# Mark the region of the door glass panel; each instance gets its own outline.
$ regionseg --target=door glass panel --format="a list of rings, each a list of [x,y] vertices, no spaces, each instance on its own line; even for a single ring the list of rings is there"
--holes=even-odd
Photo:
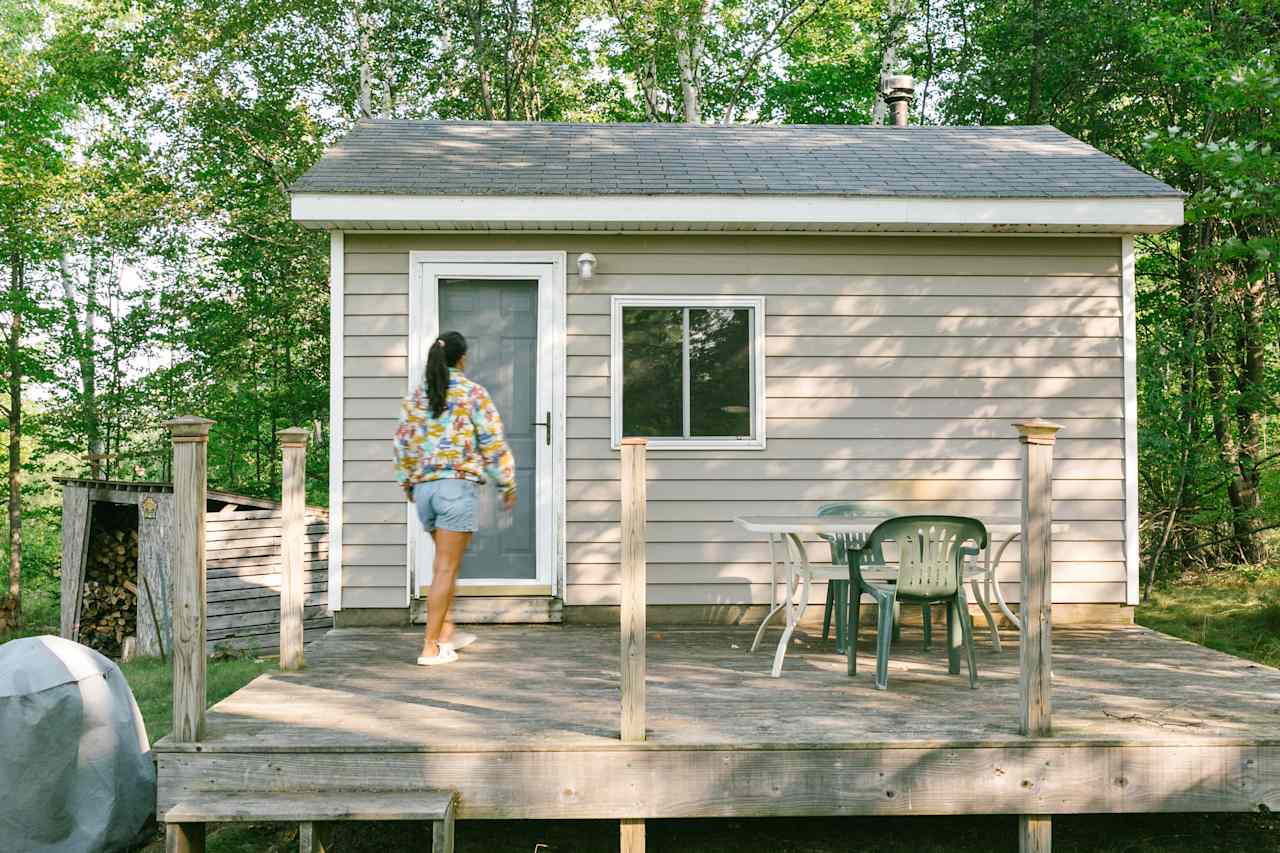
[[[481,488],[478,519],[480,529],[473,537],[459,576],[464,579],[492,581],[536,579],[536,443],[545,438],[533,422],[545,420],[546,412],[537,412],[537,280],[443,279],[439,281],[439,326],[441,331],[459,330],[468,340],[465,375],[487,389],[503,421],[505,437],[515,459],[518,503],[507,528],[499,525],[500,504],[492,482]]]

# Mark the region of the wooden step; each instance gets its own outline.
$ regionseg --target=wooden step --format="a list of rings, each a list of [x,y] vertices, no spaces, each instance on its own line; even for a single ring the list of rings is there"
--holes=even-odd
[[[462,624],[560,624],[563,620],[563,603],[560,598],[548,595],[520,596],[466,596],[458,595],[454,601],[452,617],[455,622]],[[413,600],[410,613],[415,624],[423,624],[426,620],[426,597]]]
[[[324,824],[339,821],[431,821],[433,825],[432,853],[452,853],[457,795],[454,791],[427,790],[423,791],[336,791],[304,793],[196,793],[169,809],[162,818],[169,829],[169,850],[198,849],[203,846],[183,843],[198,837],[203,842],[204,825],[212,823],[259,822],[300,823],[300,848],[306,853],[323,849]]]

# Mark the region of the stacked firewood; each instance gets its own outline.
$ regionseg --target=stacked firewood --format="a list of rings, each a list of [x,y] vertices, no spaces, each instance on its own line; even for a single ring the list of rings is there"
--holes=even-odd
[[[138,530],[95,530],[90,543],[83,589],[80,623],[80,642],[110,657],[121,657],[126,637],[136,636],[137,604]]]

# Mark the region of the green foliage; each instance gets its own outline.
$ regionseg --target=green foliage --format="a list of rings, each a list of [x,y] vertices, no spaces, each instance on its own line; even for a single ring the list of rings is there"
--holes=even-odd
[[[874,23],[879,12],[866,0],[843,0],[827,3],[817,10],[811,23],[800,29],[780,50],[785,73],[761,82],[760,119],[787,124],[867,124],[870,120],[875,87],[866,85],[878,77],[879,61]]]
[[[927,0],[925,25],[908,46],[913,66],[930,80],[925,115],[950,123],[1052,123],[1188,193],[1186,227],[1138,241],[1139,424],[1143,562],[1151,579],[1188,561],[1209,565],[1269,559],[1263,529],[1280,521],[1274,442],[1280,393],[1280,289],[1277,285],[1280,102],[1274,45],[1280,42],[1280,18],[1272,2],[1253,0],[1229,5],[1168,0],[976,0]]]

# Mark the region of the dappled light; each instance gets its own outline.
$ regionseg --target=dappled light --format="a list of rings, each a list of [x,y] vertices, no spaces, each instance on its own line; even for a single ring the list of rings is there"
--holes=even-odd
[[[457,665],[426,670],[412,664],[420,638],[416,632],[341,630],[309,648],[306,671],[264,676],[211,709],[205,751],[272,748],[486,750],[517,746],[564,749],[615,744],[618,736],[618,638],[614,628],[490,627],[480,629],[482,640],[467,650]],[[933,652],[923,652],[918,629],[908,628],[893,650],[889,691],[874,690],[871,628],[863,627],[859,676],[847,678],[843,656],[811,629],[797,633],[780,679],[769,678],[770,652],[749,653],[752,628],[655,628],[648,635],[648,742],[661,748],[688,745],[757,748],[764,744],[879,744],[1003,742],[1018,740],[1017,635],[1007,633],[1002,654],[978,643],[979,690],[970,691],[964,678],[948,674],[945,647],[936,639]],[[1280,723],[1280,672],[1136,628],[1058,629],[1053,663],[1055,734],[1072,741],[1179,742],[1251,737]]]

